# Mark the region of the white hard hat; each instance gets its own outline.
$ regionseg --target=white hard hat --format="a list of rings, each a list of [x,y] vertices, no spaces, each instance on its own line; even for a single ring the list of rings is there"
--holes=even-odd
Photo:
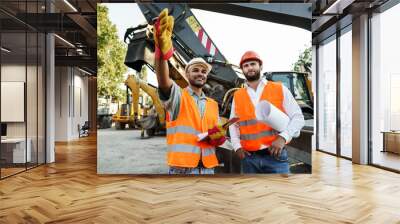
[[[212,66],[206,62],[203,58],[197,57],[192,59],[188,62],[188,63],[185,68],[185,72],[187,73],[190,66],[197,64],[199,64],[204,65],[207,69],[207,73],[211,72]]]

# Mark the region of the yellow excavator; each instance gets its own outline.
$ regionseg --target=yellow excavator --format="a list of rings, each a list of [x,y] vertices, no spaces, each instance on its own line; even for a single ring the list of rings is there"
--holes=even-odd
[[[144,114],[134,113],[135,123],[142,128],[142,132],[141,136],[144,137],[144,130],[148,136],[152,136],[160,132],[165,132],[165,111],[158,96],[157,89],[149,84],[133,75],[129,75],[125,81],[125,85],[131,90],[132,94],[132,106],[134,111],[139,111],[139,93],[140,89],[147,93],[151,98],[153,103],[152,108]]]
[[[119,108],[116,114],[112,115],[112,117],[111,119],[113,123],[114,121],[115,127],[118,130],[126,129],[125,128],[127,124],[130,128],[135,128],[135,117],[134,113],[135,111],[133,108],[133,104],[126,103],[124,104],[119,105]],[[129,98],[128,95],[127,93],[127,97]]]
[[[143,117],[144,110],[141,106],[139,102],[139,85],[132,81],[131,81],[128,86],[128,82],[130,78],[128,76],[128,78],[125,82],[126,87],[127,85],[127,103],[123,104],[120,105],[118,110],[117,113],[112,116],[112,120],[115,124],[115,128],[120,130],[121,129],[125,129],[126,125],[128,124],[129,128],[135,128],[139,125],[137,125],[137,120],[141,118],[142,115]],[[131,96],[128,92],[128,87],[131,91]],[[131,97],[132,102],[130,104],[129,102],[129,98]]]

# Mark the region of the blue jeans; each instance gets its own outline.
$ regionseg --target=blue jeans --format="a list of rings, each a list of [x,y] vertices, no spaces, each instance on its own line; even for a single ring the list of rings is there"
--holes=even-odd
[[[242,161],[242,165],[243,173],[289,173],[289,167],[287,151],[288,150],[284,149],[281,152],[280,156],[276,158],[268,154],[261,155],[259,154],[254,153],[251,155],[245,157]]]
[[[169,174],[214,174],[214,168],[197,168],[199,167],[193,168],[175,167],[170,167],[169,170]]]

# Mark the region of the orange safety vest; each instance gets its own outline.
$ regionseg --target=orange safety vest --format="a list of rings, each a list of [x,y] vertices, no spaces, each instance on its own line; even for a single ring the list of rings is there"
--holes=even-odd
[[[202,119],[199,110],[193,98],[187,90],[183,88],[181,97],[181,101],[178,115],[176,120],[170,122],[170,117],[168,114],[166,123],[167,131],[167,141],[168,147],[167,160],[169,166],[173,166],[191,168],[197,167],[200,159],[201,159],[205,168],[212,168],[218,165],[218,161],[215,152],[215,147],[205,142],[198,142],[198,134],[206,132],[211,128],[218,124],[218,115],[219,117],[218,105],[214,100],[207,98],[204,115]]]
[[[259,150],[262,144],[269,146],[277,137],[279,133],[266,124],[256,121],[255,108],[247,92],[247,88],[241,88],[234,93],[235,110],[236,116],[240,118],[238,122],[239,127],[240,131],[240,141],[242,148],[248,151],[255,151]],[[283,105],[283,93],[282,84],[270,81],[269,80],[264,88],[261,96],[259,100],[266,100],[271,103],[279,109],[284,112]]]

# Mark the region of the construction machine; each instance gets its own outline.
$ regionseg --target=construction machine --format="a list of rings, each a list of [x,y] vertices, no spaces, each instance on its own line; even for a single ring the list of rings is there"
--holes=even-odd
[[[117,112],[113,115],[112,116],[112,122],[114,122],[116,130],[122,130],[126,128],[126,124],[130,128],[135,128],[136,126],[136,119],[135,113],[136,115],[139,111],[134,109],[134,105],[138,104],[138,100],[136,101],[134,100],[136,97],[132,91],[132,103],[129,103],[130,99],[130,96],[128,88],[126,90],[126,94],[127,102],[123,104],[119,105],[119,108]]]
[[[107,99],[102,97],[98,97],[97,116],[97,128],[100,129],[110,128],[112,125],[112,117],[114,113],[118,110],[118,106],[116,103],[112,103],[110,98]]]
[[[301,72],[285,71],[287,72],[281,71],[283,72],[268,72],[264,73],[264,77],[268,80],[278,82],[280,82],[289,89],[292,94],[299,105],[303,113],[305,120],[313,119],[313,96],[311,88],[311,82],[309,78],[309,74]]]
[[[171,15],[175,18],[175,22],[172,39],[175,50],[173,56],[168,62],[170,72],[170,76],[182,89],[188,85],[188,81],[185,75],[184,68],[188,61],[195,57],[202,57],[213,66],[207,78],[207,82],[203,89],[204,93],[218,102],[220,110],[220,116],[224,118],[229,117],[232,100],[234,91],[242,86],[245,80],[240,68],[236,65],[229,63],[193,14],[190,7],[195,6],[204,9],[206,4],[177,4],[167,3],[147,4],[137,3],[148,23],[136,27],[127,29],[124,39],[128,46],[125,62],[127,66],[140,71],[143,65],[147,66],[154,72],[155,63],[154,56],[153,24],[156,18],[164,8],[168,8]],[[274,7],[265,9],[265,4],[254,4],[250,7],[244,4],[223,4],[236,8],[231,12],[236,15],[253,17],[258,15],[260,19],[267,20],[263,17],[269,13],[276,16],[282,14],[281,10],[286,10],[291,13],[293,10],[283,7]],[[234,156],[229,140],[226,143],[217,149],[217,156],[220,162],[220,172],[240,172],[240,160]],[[296,139],[291,141],[297,146],[293,149],[294,154],[289,152],[289,156],[295,157],[310,167],[311,162],[311,140],[312,131],[303,135],[303,141],[296,145]],[[298,99],[306,105],[301,108],[307,109],[307,118],[312,118],[312,111],[313,105],[311,99],[311,94],[306,94],[308,98],[303,100],[303,95]],[[297,91],[302,93],[309,92],[306,85],[297,85],[294,78],[289,80],[289,86],[294,86],[290,89],[294,95]],[[290,25],[298,25],[300,20],[296,19],[299,15],[293,15],[285,14],[290,20],[285,21],[289,23],[294,22]],[[227,13],[231,11],[224,9],[221,4],[221,7],[212,7],[205,10],[221,10],[220,12]],[[272,80],[277,80],[283,75],[276,73],[271,73]],[[301,78],[302,76],[292,72],[288,76],[295,76]],[[245,9],[246,14],[240,15],[241,9]],[[300,91],[295,88],[303,88]],[[303,23],[301,26],[307,27]]]
[[[144,130],[148,136],[152,136],[156,134],[161,132],[165,132],[165,111],[157,94],[157,88],[147,83],[133,75],[129,75],[124,84],[131,89],[133,98],[133,111],[139,111],[139,104],[138,100],[139,94],[139,89],[143,90],[146,93],[151,97],[153,104],[152,106],[155,110],[151,110],[145,114],[141,114],[141,119],[139,116],[140,114],[134,114],[136,122],[142,129],[142,137],[144,137]]]

